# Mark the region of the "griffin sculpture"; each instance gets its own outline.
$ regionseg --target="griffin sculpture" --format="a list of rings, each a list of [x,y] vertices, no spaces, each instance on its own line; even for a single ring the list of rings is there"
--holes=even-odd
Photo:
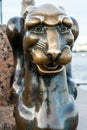
[[[77,23],[75,19],[67,15],[63,7],[59,6],[58,8],[50,4],[46,4],[38,7],[28,7],[25,12],[23,17],[14,17],[9,20],[7,26],[7,30],[6,28],[8,38],[12,47],[13,51],[15,70],[15,75],[14,79],[13,88],[17,96],[16,103],[14,110],[14,115],[17,127],[17,130],[76,130],[78,123],[78,114],[77,109],[75,104],[76,92],[76,88],[75,84],[72,80],[71,66],[72,52],[72,48],[75,41],[77,37],[79,32],[79,28]]]

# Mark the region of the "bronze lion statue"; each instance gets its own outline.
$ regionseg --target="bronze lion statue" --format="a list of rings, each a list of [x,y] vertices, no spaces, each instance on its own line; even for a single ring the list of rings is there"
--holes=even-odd
[[[78,114],[75,102],[76,95],[77,93],[75,84],[72,80],[71,64],[72,54],[72,48],[75,41],[77,37],[79,32],[79,28],[77,23],[75,19],[67,15],[63,7],[59,6],[58,8],[50,4],[46,4],[38,7],[28,7],[25,12],[23,17],[15,17],[11,18],[8,22],[6,32],[7,30],[7,35],[12,47],[13,51],[15,70],[13,88],[17,96],[16,103],[14,110],[14,115],[16,123],[17,130],[76,130],[78,123]]]

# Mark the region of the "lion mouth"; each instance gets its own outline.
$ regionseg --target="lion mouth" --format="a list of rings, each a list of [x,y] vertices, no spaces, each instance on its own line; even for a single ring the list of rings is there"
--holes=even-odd
[[[47,65],[44,65],[44,69],[45,68],[48,70],[56,70],[57,69],[59,65],[57,64],[51,64],[51,63]]]
[[[40,73],[45,74],[53,74],[61,72],[63,69],[63,65],[53,64],[49,64],[48,65],[44,65],[44,66],[41,65],[37,65],[37,67]]]

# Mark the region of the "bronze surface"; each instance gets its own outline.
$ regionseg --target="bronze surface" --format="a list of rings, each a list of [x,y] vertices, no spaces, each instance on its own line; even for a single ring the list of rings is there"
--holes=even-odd
[[[79,31],[78,22],[73,18],[68,16],[65,12],[64,8],[60,6],[58,8],[50,4],[46,4],[39,7],[29,7],[24,14],[24,17],[14,17],[9,20],[7,26],[7,35],[10,42],[13,50],[15,69],[15,77],[13,85],[14,90],[17,95],[17,101],[16,106],[14,110],[14,115],[17,127],[17,130],[76,130],[78,122],[78,113],[75,104],[74,98],[76,98],[77,94],[76,86],[72,79],[71,65],[72,53],[72,48],[75,41],[78,35]]]

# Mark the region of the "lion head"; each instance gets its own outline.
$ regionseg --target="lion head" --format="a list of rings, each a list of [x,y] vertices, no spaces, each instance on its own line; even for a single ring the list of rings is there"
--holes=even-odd
[[[61,7],[56,8],[55,6],[48,4],[44,5],[43,5],[37,8],[38,7],[31,7],[27,8],[27,14],[25,20],[24,29],[25,35],[24,33],[23,47],[24,51],[26,54],[30,54],[33,62],[37,67],[40,73],[57,73],[61,71],[63,67],[63,65],[65,65],[70,62],[72,57],[71,50],[72,46],[78,35],[78,25],[75,19],[71,17],[70,17],[66,14],[64,9]]]

